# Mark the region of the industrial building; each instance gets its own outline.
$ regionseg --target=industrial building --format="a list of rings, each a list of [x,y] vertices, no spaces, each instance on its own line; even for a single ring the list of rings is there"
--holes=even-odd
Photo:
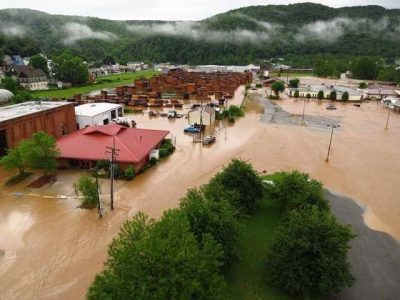
[[[109,124],[100,126],[90,126],[70,134],[61,138],[57,141],[57,146],[60,152],[59,160],[61,165],[68,167],[91,168],[100,160],[110,160],[110,155],[107,151],[107,147],[112,147],[115,143],[115,147],[119,150],[116,158],[116,162],[123,165],[134,165],[136,171],[140,170],[148,163],[151,154],[153,150],[158,148],[164,139],[169,133],[169,131],[132,128],[125,127],[115,124]]]
[[[87,103],[75,107],[76,121],[78,125],[78,129],[84,128],[88,126],[99,125],[105,125],[120,117],[123,117],[123,106],[119,104],[107,103]]]
[[[287,94],[292,98],[297,90],[300,98],[306,98],[309,93],[311,98],[317,98],[320,91],[322,91],[325,99],[329,99],[332,92],[336,92],[336,100],[342,100],[343,95],[346,91],[349,95],[348,100],[351,101],[362,101],[363,97],[362,93],[354,89],[341,86],[337,86],[315,85],[304,86],[306,87],[294,88],[287,88]]]
[[[5,155],[8,148],[12,148],[22,140],[30,138],[35,132],[42,131],[57,138],[76,130],[76,121],[75,116],[74,103],[62,102],[29,101],[24,103],[2,107],[0,109],[0,156]]]

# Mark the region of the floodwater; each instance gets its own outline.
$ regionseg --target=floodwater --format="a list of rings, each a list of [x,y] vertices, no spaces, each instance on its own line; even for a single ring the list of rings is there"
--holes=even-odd
[[[323,182],[328,188],[356,199],[367,209],[365,218],[369,226],[389,233],[396,238],[400,239],[400,188],[399,181],[400,161],[398,157],[400,146],[400,115],[393,113],[390,118],[389,130],[384,130],[388,110],[374,103],[363,103],[360,108],[347,104],[337,104],[337,111],[327,111],[324,104],[311,101],[306,104],[306,125],[308,116],[325,116],[340,120],[341,127],[335,131],[329,163],[325,162],[330,133],[330,128],[315,127],[310,124],[303,126],[280,122],[270,123],[262,122],[261,114],[263,109],[258,103],[246,102],[246,116],[237,120],[234,125],[221,122],[216,125],[216,143],[209,146],[192,143],[192,136],[182,132],[187,122],[185,118],[170,120],[161,117],[150,119],[146,114],[133,116],[139,128],[169,129],[176,139],[177,149],[173,155],[130,182],[118,181],[116,186],[115,207],[113,213],[107,209],[103,219],[97,218],[94,210],[90,211],[77,208],[79,201],[75,199],[72,184],[80,175],[73,171],[61,171],[55,184],[36,190],[25,188],[34,177],[19,185],[0,189],[0,247],[4,252],[3,257],[0,250],[0,281],[1,299],[83,299],[90,284],[101,269],[106,258],[108,245],[117,235],[122,222],[141,210],[155,218],[160,217],[165,210],[176,207],[187,189],[204,183],[233,157],[240,157],[253,163],[257,170],[269,172],[298,169]],[[288,99],[276,102],[286,111],[293,114],[302,114],[303,102]],[[109,196],[109,185],[107,181],[101,180],[103,204],[107,204]],[[239,103],[244,94],[241,87],[232,103]],[[62,195],[71,197],[66,199],[44,198],[50,196]],[[24,192],[22,196],[14,196],[12,192]]]

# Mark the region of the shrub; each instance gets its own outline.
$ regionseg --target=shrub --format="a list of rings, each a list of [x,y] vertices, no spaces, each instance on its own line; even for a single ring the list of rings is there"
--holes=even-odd
[[[311,94],[309,93],[307,93],[306,96],[307,99],[310,99],[311,98]]]
[[[230,115],[229,114],[228,121],[230,123],[235,123],[235,117]]]
[[[355,236],[349,227],[340,225],[332,214],[320,210],[315,206],[308,210],[297,210],[290,212],[289,217],[284,224],[279,227],[276,237],[268,249],[265,268],[268,281],[273,285],[283,289],[299,298],[308,298],[313,299],[339,291],[343,287],[349,287],[356,281],[350,272],[350,265],[347,260],[347,253],[350,247],[349,243]]]
[[[343,101],[348,101],[349,99],[349,94],[347,91],[343,93],[342,98]]]
[[[368,83],[362,82],[359,83],[359,88],[362,89],[366,89],[368,85],[366,84]]]
[[[235,117],[240,117],[244,116],[244,112],[243,111],[239,106],[235,105],[230,105],[228,111],[229,111],[229,115]]]
[[[132,180],[135,176],[136,173],[134,168],[131,164],[131,166],[127,167],[124,172],[125,174],[125,178],[129,180]]]
[[[297,79],[291,79],[289,82],[289,87],[294,88],[298,88],[300,81],[300,80],[296,78]]]
[[[299,92],[297,89],[294,93],[294,97],[297,98],[299,98]]]
[[[110,161],[108,160],[100,160],[98,161],[97,161],[96,165],[97,169],[101,170],[102,169],[106,171],[108,171],[110,167]]]
[[[87,175],[82,175],[84,176],[81,176],[78,182],[74,183],[74,187],[77,194],[82,196],[82,200],[81,207],[84,208],[93,208],[97,206],[98,204],[98,194],[97,187],[96,183],[94,179]]]
[[[332,91],[330,94],[329,98],[331,99],[329,100],[336,100],[337,99],[337,95],[336,91]]]
[[[322,184],[316,180],[310,179],[308,175],[297,171],[294,171],[289,173],[284,172],[279,175],[274,182],[274,185],[269,185],[266,189],[268,196],[279,205],[282,211],[289,211],[295,209],[309,208],[311,206],[317,206],[320,210],[329,211],[329,205],[323,194]]]
[[[237,159],[233,159],[221,172],[217,173],[203,189],[205,196],[209,199],[226,200],[238,210],[239,212],[247,214],[252,212],[255,206],[256,201],[260,200],[263,196],[264,187],[260,178],[257,173],[253,168],[252,165],[245,161]]]
[[[191,230],[195,235],[199,243],[205,234],[209,234],[221,245],[224,252],[223,260],[225,265],[232,263],[235,257],[234,252],[234,247],[237,240],[239,224],[236,218],[236,209],[230,205],[227,201],[223,200],[218,201],[206,198],[201,190],[194,189],[189,191],[182,200],[180,206],[180,210],[187,218],[189,222]]]
[[[151,167],[156,165],[157,163],[157,158],[153,157],[152,157],[149,162],[149,164]]]
[[[319,100],[325,99],[324,98],[324,92],[323,91],[319,91],[317,97]]]
[[[262,88],[262,84],[260,83],[258,83],[254,86],[257,88]]]

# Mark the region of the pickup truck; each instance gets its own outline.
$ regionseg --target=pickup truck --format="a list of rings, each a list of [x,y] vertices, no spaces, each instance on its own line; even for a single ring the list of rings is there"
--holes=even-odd
[[[184,128],[184,132],[191,133],[200,133],[200,128],[195,126],[196,125],[192,124],[190,125],[189,125]]]

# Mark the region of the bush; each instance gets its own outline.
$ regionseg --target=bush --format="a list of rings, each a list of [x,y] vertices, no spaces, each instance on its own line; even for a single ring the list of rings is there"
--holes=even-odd
[[[75,185],[74,186],[76,193],[82,197],[81,207],[84,208],[93,208],[97,206],[98,204],[98,194],[97,187],[96,183],[94,179],[87,175],[82,175],[84,176],[81,176],[78,182],[73,184]]]
[[[161,144],[159,151],[159,154],[160,158],[166,157],[173,153],[175,149],[174,145],[172,143],[171,139],[164,139]]]
[[[368,83],[362,82],[359,83],[359,88],[362,89],[366,89],[368,85],[366,84]]]
[[[308,208],[311,206],[316,206],[321,210],[326,211],[330,211],[329,205],[323,194],[322,184],[316,180],[310,179],[308,175],[297,171],[295,171],[288,173],[284,172],[279,175],[274,182],[274,185],[269,185],[266,189],[268,195],[271,200],[277,202],[283,212],[287,212],[294,209]]]
[[[228,110],[229,114],[229,116],[237,117],[241,117],[244,116],[244,112],[239,106],[235,105],[230,105]]]
[[[149,164],[151,167],[156,165],[157,163],[157,158],[153,157],[152,157],[149,162]]]
[[[258,83],[254,86],[257,88],[262,88],[262,84],[260,83]]]
[[[311,94],[309,93],[307,93],[306,96],[307,99],[310,99],[311,98]]]
[[[297,89],[294,93],[294,97],[297,98],[299,98],[299,92]]]
[[[348,92],[344,92],[342,96],[342,100],[344,101],[348,101],[349,99],[349,93]]]
[[[319,91],[317,97],[319,100],[325,99],[324,98],[324,92],[323,91]]]
[[[109,251],[109,257],[104,271],[96,277],[88,292],[87,298],[99,300],[114,299],[222,299],[225,285],[223,277],[220,273],[222,252],[220,245],[209,235],[204,235],[199,244],[195,236],[190,230],[190,225],[187,219],[183,214],[176,211],[170,211],[165,213],[161,220],[157,222],[150,221],[143,213],[139,213],[131,220],[124,224],[118,237],[111,245]]]
[[[136,173],[134,168],[131,164],[131,166],[127,167],[124,172],[125,174],[125,178],[129,180],[132,180],[135,176]]]
[[[228,122],[231,123],[235,123],[235,117],[230,115],[228,118]]]
[[[291,79],[289,82],[289,87],[294,88],[298,88],[300,81],[300,80],[296,78],[297,79]]]
[[[96,168],[99,170],[104,170],[108,172],[108,171],[110,167],[110,161],[108,160],[98,160],[96,164]]]
[[[264,188],[261,180],[257,173],[253,168],[252,165],[245,161],[237,159],[233,159],[230,164],[225,167],[222,171],[215,175],[203,189],[206,198],[218,200],[226,200],[240,212],[245,214],[250,213],[254,210],[255,203],[263,197]]]
[[[275,286],[283,289],[292,294],[297,298],[303,297],[313,299],[339,291],[343,287],[349,287],[356,281],[350,272],[350,265],[347,260],[347,253],[350,247],[349,243],[355,236],[351,231],[350,227],[340,225],[334,216],[313,206],[310,210],[297,210],[290,212],[289,217],[283,225],[278,229],[276,237],[268,249],[265,268],[268,281]]]
[[[329,100],[336,100],[337,99],[337,95],[336,91],[332,91],[330,94],[329,98],[331,99]]]
[[[221,245],[224,252],[223,260],[225,265],[232,263],[235,257],[234,251],[234,247],[237,240],[239,224],[236,218],[236,209],[232,207],[226,200],[216,201],[213,199],[207,199],[204,195],[202,191],[195,189],[189,191],[182,200],[180,206],[180,210],[187,218],[189,222],[191,230],[195,235],[199,243],[200,243],[204,235],[209,234]]]

